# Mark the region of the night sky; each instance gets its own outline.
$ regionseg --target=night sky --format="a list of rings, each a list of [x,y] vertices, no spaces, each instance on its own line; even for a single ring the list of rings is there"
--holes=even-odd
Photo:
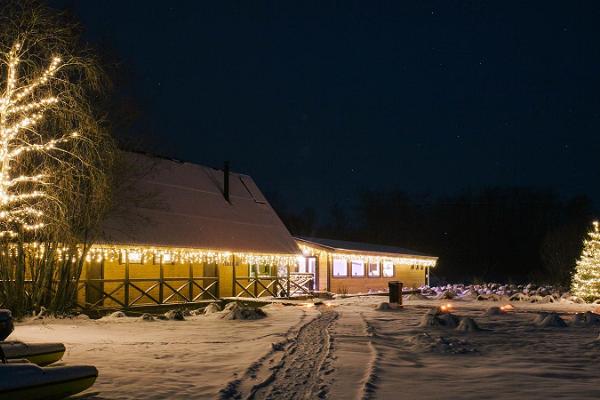
[[[304,2],[104,1],[53,1],[52,5],[71,7],[84,25],[89,41],[109,43],[132,73],[130,88],[144,109],[148,138],[163,155],[214,166],[230,159],[234,170],[252,175],[266,193],[275,193],[293,209],[309,206],[326,211],[334,202],[350,206],[360,190],[397,188],[412,194],[445,195],[492,185],[547,186],[564,195],[587,194],[600,202],[600,1],[525,2],[489,1]]]

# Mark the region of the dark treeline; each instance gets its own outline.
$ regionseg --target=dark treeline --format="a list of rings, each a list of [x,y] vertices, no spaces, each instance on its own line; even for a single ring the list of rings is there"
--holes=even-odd
[[[367,191],[360,194],[356,207],[347,210],[339,206],[334,206],[320,224],[316,211],[311,208],[295,213],[274,205],[293,234],[301,236],[315,236],[400,246],[439,256],[440,260],[434,276],[443,281],[471,281],[475,280],[523,282],[527,280],[560,284],[567,284],[582,246],[582,242],[593,216],[593,207],[589,198],[580,195],[563,200],[552,191],[528,188],[498,187],[443,198],[433,199],[411,196],[401,191]]]

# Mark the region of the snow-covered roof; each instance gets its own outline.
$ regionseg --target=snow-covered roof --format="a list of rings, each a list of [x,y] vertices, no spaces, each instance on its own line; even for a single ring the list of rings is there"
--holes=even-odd
[[[108,244],[175,247],[269,254],[299,254],[297,244],[251,177],[247,175],[229,172],[230,202],[226,200],[223,193],[224,172],[220,170],[192,163],[127,152],[125,156],[128,164],[145,172],[126,189],[125,197],[129,198],[131,203],[127,210],[109,217],[103,225],[101,244]]]
[[[432,258],[436,258],[436,257],[400,247],[375,244],[367,243],[346,241],[330,239],[309,237],[296,237],[297,240],[308,245],[314,245],[333,251],[342,251],[373,254],[377,253],[385,255],[407,255]]]

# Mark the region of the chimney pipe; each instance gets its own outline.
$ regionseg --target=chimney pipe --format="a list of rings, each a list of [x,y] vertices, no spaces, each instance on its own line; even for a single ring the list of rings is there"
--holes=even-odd
[[[229,184],[229,180],[230,170],[229,161],[225,161],[223,171],[224,175],[223,184],[223,191],[224,197],[227,202],[230,202]]]

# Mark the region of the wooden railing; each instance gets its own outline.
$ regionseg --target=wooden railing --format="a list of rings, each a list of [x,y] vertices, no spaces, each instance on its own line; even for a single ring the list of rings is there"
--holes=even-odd
[[[78,289],[79,294],[83,291],[84,302],[82,306],[86,308],[121,308],[126,309],[134,307],[157,305],[193,303],[202,300],[218,300],[218,277],[170,277],[164,278],[96,279],[88,279],[80,281]],[[105,304],[106,300],[114,302],[115,306]],[[105,284],[110,284],[110,288],[105,291]]]
[[[268,275],[248,276],[235,276],[233,280],[233,293],[234,297],[249,297],[256,298],[268,296],[282,298],[287,298],[308,295],[312,294],[314,283],[314,274],[306,273],[288,273],[285,277]]]

